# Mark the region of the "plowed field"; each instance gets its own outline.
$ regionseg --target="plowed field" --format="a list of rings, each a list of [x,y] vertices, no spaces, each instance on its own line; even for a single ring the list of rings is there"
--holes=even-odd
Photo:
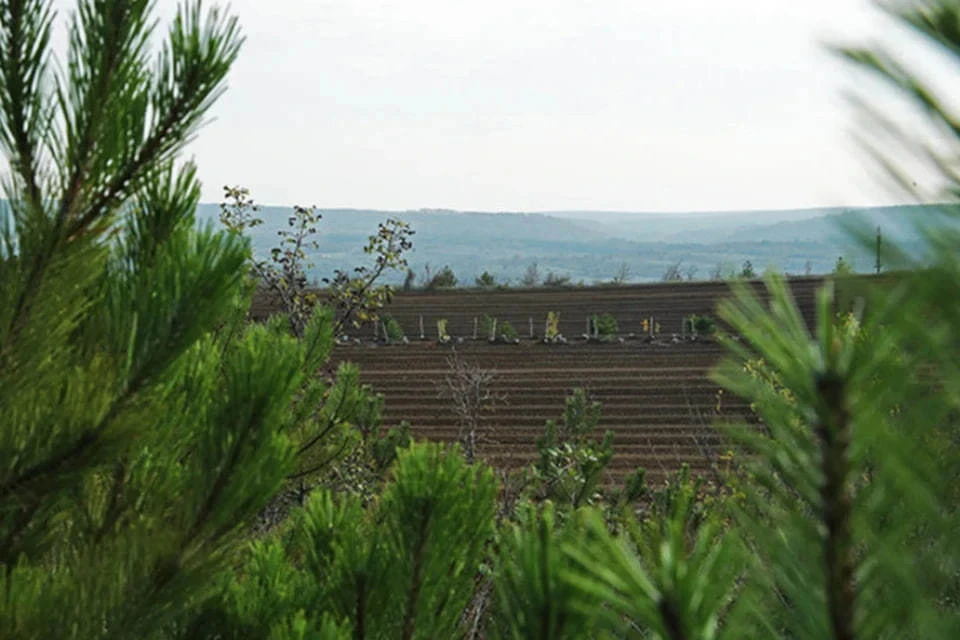
[[[730,292],[726,282],[705,282],[675,283],[559,289],[512,289],[500,291],[466,290],[398,293],[386,311],[399,321],[409,339],[414,340],[420,338],[420,320],[422,316],[426,338],[435,338],[437,319],[446,318],[449,335],[472,339],[475,319],[485,314],[510,323],[524,337],[529,336],[529,324],[533,321],[535,334],[542,336],[547,313],[552,311],[560,314],[560,332],[571,339],[586,332],[586,319],[592,314],[610,313],[617,319],[621,334],[641,334],[643,320],[652,316],[663,334],[681,333],[682,318],[695,314],[713,315],[717,301]],[[796,278],[791,283],[798,303],[809,321],[813,312],[813,296],[818,285],[823,281],[819,278]],[[252,315],[259,320],[270,312],[271,306],[265,299],[254,303]],[[369,327],[350,337],[373,338],[373,329]],[[756,291],[761,292],[760,284],[755,284]]]
[[[615,433],[615,455],[607,481],[613,483],[637,466],[644,466],[653,482],[687,462],[694,470],[704,470],[725,447],[714,426],[717,421],[748,418],[750,412],[744,402],[722,394],[706,375],[723,354],[721,347],[708,341],[673,341],[673,333],[680,333],[682,317],[692,314],[712,314],[717,302],[730,292],[724,283],[682,283],[582,289],[398,294],[388,310],[404,328],[410,344],[388,345],[373,343],[371,329],[363,329],[360,342],[337,346],[333,359],[354,361],[360,366],[362,379],[386,397],[385,418],[388,425],[407,419],[418,437],[447,441],[456,440],[458,426],[448,400],[440,398],[440,386],[448,370],[447,359],[454,347],[462,360],[496,371],[495,390],[505,395],[505,403],[484,418],[480,455],[498,467],[515,467],[534,460],[536,438],[543,433],[545,420],[561,416],[564,398],[578,386],[604,404],[598,439],[607,428]],[[642,334],[642,319],[653,315],[662,333],[653,342],[638,338],[603,345],[583,340],[587,316],[593,313],[611,313],[618,319],[621,335]],[[495,344],[473,339],[473,318],[485,314],[510,321],[523,337],[519,345]],[[561,331],[569,338],[569,344],[547,345],[525,337],[532,317],[537,335],[542,335],[544,318],[549,310],[561,313]],[[820,279],[795,279],[791,286],[809,324],[812,317],[814,294]],[[435,341],[435,321],[445,317],[455,344],[440,346]],[[420,340],[420,315],[423,319],[427,338]],[[260,305],[253,313],[262,317],[270,308]]]

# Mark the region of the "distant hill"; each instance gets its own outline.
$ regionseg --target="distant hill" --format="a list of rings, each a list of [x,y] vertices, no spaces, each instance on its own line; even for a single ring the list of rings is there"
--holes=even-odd
[[[717,232],[730,234],[757,225],[808,220],[846,211],[839,208],[814,209],[671,213],[562,211],[544,212],[549,216],[563,219],[572,220],[598,227],[625,239],[643,242],[688,242],[715,239]]]
[[[911,221],[915,216],[930,215],[937,207],[926,205],[893,205],[895,206],[857,208],[843,207],[788,210],[762,210],[743,212],[718,212],[659,214],[619,212],[553,212],[546,215],[590,225],[626,239],[644,242],[691,243],[709,243],[738,242],[746,240],[757,242],[847,242],[848,236],[843,225],[858,222],[869,228],[881,226],[890,237],[902,241],[917,240]]]
[[[410,265],[420,277],[428,263],[434,272],[448,264],[458,276],[461,285],[472,285],[475,277],[486,269],[502,281],[517,282],[530,264],[536,262],[542,276],[550,272],[588,283],[608,281],[626,264],[630,282],[658,281],[669,266],[679,262],[683,272],[691,271],[696,278],[706,278],[719,266],[726,271],[738,269],[744,260],[750,260],[758,272],[771,265],[794,274],[829,272],[841,254],[859,271],[872,271],[873,257],[869,248],[861,249],[844,228],[858,221],[868,234],[879,224],[886,238],[914,251],[919,245],[910,220],[937,215],[939,208],[931,206],[896,206],[853,209],[842,208],[772,211],[682,213],[671,214],[567,211],[536,213],[498,213],[427,210],[411,211],[323,210],[310,278],[320,280],[338,268],[349,269],[370,260],[361,250],[379,223],[392,216],[408,221],[416,232]],[[251,232],[255,251],[264,258],[276,243],[278,230],[286,225],[291,209],[284,207],[263,207],[260,214],[266,223]],[[201,221],[217,220],[219,208],[216,204],[202,204],[197,214]],[[4,217],[5,203],[0,199],[0,222]],[[394,274],[391,281],[400,283],[404,274]]]
[[[899,242],[912,242],[919,239],[913,223],[918,217],[934,215],[934,208],[920,205],[902,205],[897,206],[829,211],[824,215],[804,219],[742,224],[733,229],[717,229],[703,230],[683,235],[691,240],[703,242],[722,242],[748,238],[753,241],[784,242],[830,242],[836,244],[846,243],[850,237],[846,228],[859,226],[866,230],[872,230],[879,226],[886,236]],[[681,236],[677,235],[669,239],[679,240]]]
[[[830,271],[841,254],[859,270],[870,271],[874,260],[869,251],[860,250],[843,227],[859,220],[866,230],[881,225],[887,238],[913,249],[917,239],[908,221],[915,216],[933,215],[934,206],[893,206],[869,208],[835,208],[771,211],[683,213],[671,214],[567,211],[536,213],[495,213],[440,210],[388,211],[336,209],[324,210],[318,237],[320,245],[310,277],[323,278],[337,268],[350,268],[370,258],[361,252],[368,236],[388,217],[400,217],[416,230],[410,264],[420,277],[428,263],[434,272],[448,264],[464,285],[472,285],[474,278],[486,269],[502,280],[518,281],[530,263],[536,262],[542,276],[551,271],[587,283],[610,280],[624,263],[633,282],[658,280],[670,265],[681,261],[683,270],[693,269],[697,278],[705,278],[720,265],[729,271],[749,259],[758,271],[770,266],[799,275],[809,266],[815,274]],[[266,223],[253,231],[254,250],[264,256],[275,243],[277,230],[285,225],[291,209],[282,207],[264,207],[260,212]],[[197,214],[202,219],[217,219],[218,206],[204,203]]]

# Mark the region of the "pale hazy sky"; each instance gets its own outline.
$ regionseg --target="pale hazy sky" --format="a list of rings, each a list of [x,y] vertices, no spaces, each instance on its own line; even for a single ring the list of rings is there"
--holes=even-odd
[[[848,68],[825,51],[824,40],[859,42],[890,29],[890,23],[866,0],[236,0],[231,3],[248,39],[212,121],[191,147],[205,185],[204,200],[218,201],[224,184],[244,184],[263,203],[394,209],[433,207],[481,210],[591,209],[652,211],[774,208],[881,203],[891,198],[869,176],[862,153],[852,143],[853,114],[839,92],[858,83]],[[161,14],[171,15],[175,0],[157,0]]]

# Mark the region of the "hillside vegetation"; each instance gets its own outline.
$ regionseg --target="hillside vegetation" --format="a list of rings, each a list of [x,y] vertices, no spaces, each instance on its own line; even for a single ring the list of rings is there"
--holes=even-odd
[[[680,261],[684,270],[694,268],[696,279],[708,279],[719,266],[724,273],[736,269],[748,259],[761,271],[770,265],[795,275],[831,273],[838,256],[845,255],[859,272],[873,271],[874,254],[849,240],[841,225],[861,218],[872,227],[882,225],[888,240],[915,252],[921,248],[909,221],[915,215],[924,215],[924,207],[905,206],[851,210],[822,209],[788,213],[764,212],[719,214],[618,214],[612,223],[599,212],[597,222],[578,217],[557,217],[549,214],[479,213],[451,211],[422,211],[318,210],[324,216],[319,225],[318,248],[311,256],[310,277],[319,281],[336,269],[363,262],[362,248],[371,230],[389,217],[401,218],[417,231],[417,239],[409,261],[422,284],[426,264],[436,271],[448,264],[463,283],[471,283],[486,270],[501,282],[519,283],[529,265],[536,262],[542,278],[550,271],[588,284],[612,280],[623,264],[629,269],[628,281],[659,281],[670,266]],[[251,232],[255,252],[266,257],[279,229],[286,223],[290,208],[268,206],[261,211],[265,224]],[[198,218],[216,219],[218,209],[215,205],[200,205]],[[400,275],[392,277],[394,283],[403,282]],[[568,215],[589,216],[590,211]],[[788,218],[779,222],[770,219]]]

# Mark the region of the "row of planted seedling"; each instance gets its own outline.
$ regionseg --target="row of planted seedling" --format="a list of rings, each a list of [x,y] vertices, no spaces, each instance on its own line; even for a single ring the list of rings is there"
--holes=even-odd
[[[645,338],[649,340],[662,336],[662,326],[653,315],[641,320],[642,334],[632,333],[621,337],[618,320],[610,313],[589,315],[585,320],[585,332],[580,336],[585,341],[608,342]],[[510,322],[484,314],[473,319],[472,341],[485,340],[492,343],[520,344],[521,335]],[[410,343],[399,322],[389,314],[384,314],[372,324],[374,341],[390,344],[405,344]],[[713,334],[716,329],[716,322],[708,315],[692,315],[682,318],[680,334],[673,334],[674,341],[692,339]],[[532,316],[528,320],[528,335],[530,340],[539,340],[548,344],[564,344],[569,341],[560,333],[560,313],[549,312],[545,320],[542,338],[536,334],[537,326]],[[419,340],[436,339],[439,343],[464,342],[465,337],[453,338],[448,331],[448,319],[442,318],[435,321],[435,335],[428,336],[423,316],[419,315]],[[347,337],[341,337],[341,341],[345,341]]]

